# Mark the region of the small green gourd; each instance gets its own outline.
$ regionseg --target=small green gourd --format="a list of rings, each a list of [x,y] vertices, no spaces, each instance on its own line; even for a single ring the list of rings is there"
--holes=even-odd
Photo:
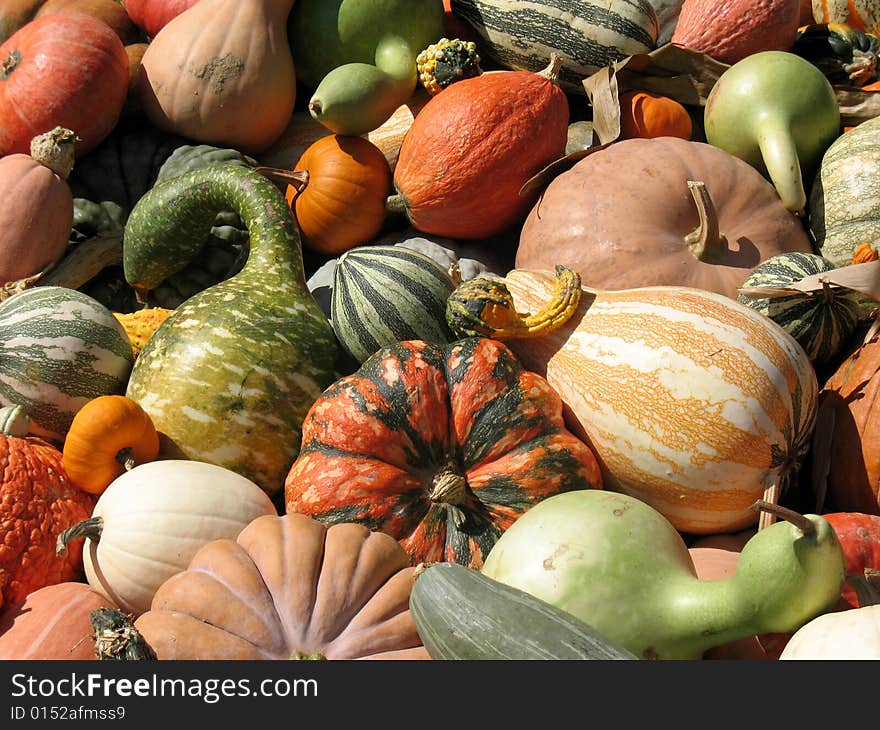
[[[201,168],[156,185],[138,201],[130,216],[125,231],[123,264],[128,283],[145,294],[196,255],[218,211],[231,209],[242,219],[251,237],[248,259],[239,273],[199,292],[182,304],[159,327],[139,355],[129,381],[127,395],[143,406],[168,441],[162,453],[220,465],[253,480],[271,495],[278,492],[299,449],[301,423],[312,402],[336,377],[337,345],[330,324],[306,287],[300,240],[291,212],[278,188],[259,173],[239,164]]]
[[[700,581],[683,537],[661,513],[637,498],[605,490],[577,490],[545,499],[520,517],[495,543],[481,570],[488,577],[524,591],[578,617],[613,642],[646,659],[700,659],[706,650],[746,636],[792,632],[836,604],[846,574],[843,550],[830,523],[819,515],[802,515],[763,502],[758,505],[786,519],[759,530],[742,549],[735,575],[723,581]]]

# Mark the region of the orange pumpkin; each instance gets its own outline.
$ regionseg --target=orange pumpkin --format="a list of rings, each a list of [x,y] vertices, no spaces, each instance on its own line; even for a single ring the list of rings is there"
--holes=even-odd
[[[21,435],[27,432],[28,420],[19,406],[0,408],[0,461],[4,466],[0,479],[0,606],[16,603],[32,592],[45,586],[76,579],[82,575],[83,569],[81,544],[73,545],[66,555],[56,556],[56,540],[62,531],[88,518],[94,506],[94,498],[72,485],[64,470],[61,451],[39,438]]]
[[[853,255],[852,264],[866,263],[880,259],[880,253],[868,242],[864,242],[857,247]]]
[[[307,184],[300,190],[291,184],[286,187],[286,200],[293,210],[301,231],[304,245],[317,252],[327,254],[337,254],[369,241],[377,235],[386,217],[385,201],[392,185],[392,173],[386,157],[376,145],[362,137],[330,135],[313,142],[301,156],[295,165],[294,172],[304,172],[308,174]]]
[[[95,398],[84,405],[75,415],[65,439],[63,449],[63,464],[68,475],[77,487],[92,494],[100,494],[119,476],[136,465],[156,460],[159,449],[159,438],[155,427],[150,417],[137,402],[123,395],[106,395]]]
[[[621,139],[634,138],[651,138],[669,136],[690,139],[692,132],[692,120],[684,106],[674,99],[644,91],[632,90],[619,95],[621,115]]]
[[[70,581],[47,586],[36,590],[14,605],[9,606],[0,616],[0,660],[96,660],[95,645],[92,639],[93,631],[89,617],[90,612],[101,607],[116,608],[114,603],[95,591],[86,583]]]

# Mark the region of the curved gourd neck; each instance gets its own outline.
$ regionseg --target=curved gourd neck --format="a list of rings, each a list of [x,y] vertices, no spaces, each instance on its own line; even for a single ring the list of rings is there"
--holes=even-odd
[[[758,142],[765,168],[784,206],[798,216],[803,215],[806,204],[806,195],[803,184],[802,172],[798,150],[790,129],[783,121],[767,119],[762,122]]]

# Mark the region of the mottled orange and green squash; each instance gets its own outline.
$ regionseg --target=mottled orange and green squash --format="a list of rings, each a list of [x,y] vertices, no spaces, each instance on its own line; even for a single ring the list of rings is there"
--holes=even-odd
[[[525,510],[550,495],[571,490],[602,487],[600,468],[590,447],[564,427],[562,401],[543,377],[526,369],[504,344],[493,339],[473,337],[438,347],[417,339],[383,348],[365,361],[357,372],[336,382],[314,403],[303,424],[302,448],[285,481],[286,512],[306,513],[325,523],[357,522],[397,538],[414,563],[448,561],[479,568],[495,541]]]

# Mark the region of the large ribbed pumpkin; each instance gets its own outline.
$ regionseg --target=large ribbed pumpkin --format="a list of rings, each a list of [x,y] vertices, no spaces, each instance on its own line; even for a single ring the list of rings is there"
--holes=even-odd
[[[457,239],[479,239],[497,234],[524,218],[535,196],[520,196],[519,191],[526,181],[548,164],[564,155],[569,121],[569,108],[566,95],[553,80],[560,61],[557,57],[547,74],[524,71],[500,71],[458,81],[430,100],[416,116],[402,143],[393,178],[397,194],[389,199],[389,209],[406,213],[411,224],[421,232]]]
[[[0,46],[0,155],[28,152],[32,138],[57,126],[62,126],[75,132],[77,153],[81,155],[92,149],[107,136],[116,124],[128,91],[130,74],[128,57],[119,36],[105,22],[85,13],[64,12],[45,15],[24,25]]]
[[[770,487],[790,475],[804,451],[815,420],[817,389],[815,372],[801,347],[776,324],[749,308],[718,294],[685,287],[647,287],[614,292],[584,289],[577,312],[563,327],[538,337],[506,340],[526,367],[545,376],[567,405],[569,428],[586,436],[602,464],[605,487],[642,499],[666,516],[679,531],[706,534],[736,531],[758,520],[752,505]],[[553,296],[554,278],[550,272],[514,270],[501,280],[508,287],[518,311],[536,311]]]
[[[564,427],[560,398],[540,375],[527,371],[501,342],[475,337],[438,347],[416,339],[383,348],[366,360],[357,372],[336,382],[314,403],[303,424],[303,446],[285,481],[286,511],[308,514],[328,524],[350,521],[390,534],[400,541],[413,563],[447,561],[478,568],[498,538],[528,507],[555,493],[601,486],[599,467],[591,450]]]
[[[810,190],[809,208],[809,227],[823,256],[838,266],[848,265],[860,243],[869,242],[875,249],[880,249],[880,136],[880,116],[864,122],[837,138],[824,153],[820,167]]]
[[[552,180],[523,223],[516,258],[517,269],[551,269],[560,264],[578,271],[586,287],[609,290],[661,285],[695,287],[737,298],[737,289],[758,263],[776,254],[791,251],[811,252],[811,244],[799,220],[783,206],[773,186],[748,164],[713,145],[670,137],[624,140],[592,154]]]
[[[825,384],[820,394],[819,424],[823,429],[831,427],[831,440],[826,453],[816,454],[813,461],[816,468],[824,469],[827,454],[827,496],[829,508],[843,512],[858,512],[880,516],[880,333],[845,359]]]

